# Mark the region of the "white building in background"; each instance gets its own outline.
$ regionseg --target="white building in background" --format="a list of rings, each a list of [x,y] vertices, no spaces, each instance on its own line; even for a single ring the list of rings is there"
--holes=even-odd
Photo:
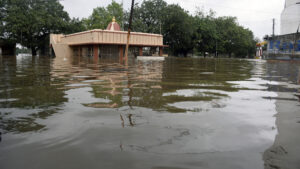
[[[285,5],[285,7],[281,15],[281,35],[296,33],[300,23],[300,0],[286,0]],[[299,27],[299,31],[300,33],[300,29]]]

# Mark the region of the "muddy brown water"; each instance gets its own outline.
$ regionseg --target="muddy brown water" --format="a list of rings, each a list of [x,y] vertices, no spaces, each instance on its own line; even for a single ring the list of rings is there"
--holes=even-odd
[[[84,168],[95,169],[195,169],[223,169],[300,168],[299,143],[300,108],[299,103],[300,63],[254,60],[226,59],[195,59],[169,58],[164,61],[146,61],[130,60],[128,67],[110,60],[94,60],[87,58],[53,58],[21,56],[17,57],[0,57],[0,129],[1,133],[0,152],[0,169],[80,169]]]

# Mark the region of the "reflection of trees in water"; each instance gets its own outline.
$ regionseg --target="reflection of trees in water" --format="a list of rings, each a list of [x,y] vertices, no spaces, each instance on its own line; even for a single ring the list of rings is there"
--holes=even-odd
[[[102,108],[107,107],[114,108],[126,106],[135,106],[150,107],[144,105],[153,103],[153,99],[147,98],[148,97],[154,97],[155,94],[157,99],[161,98],[163,93],[159,92],[160,88],[161,75],[162,75],[160,66],[156,66],[162,64],[158,62],[152,64],[152,68],[147,67],[141,62],[135,63],[137,65],[130,66],[127,69],[120,65],[111,65],[100,70],[98,79],[103,81],[99,83],[95,83],[92,85],[94,96],[97,98],[109,99],[111,103],[98,103],[88,104],[87,106]],[[155,87],[157,91],[153,91]]]
[[[191,88],[192,89],[214,89],[226,91],[238,91],[239,89],[233,87],[233,84],[228,83],[228,81],[240,81],[251,78],[251,73],[249,72],[253,69],[253,65],[247,61],[243,60],[221,59],[182,59],[172,59],[168,63],[164,68],[163,82],[163,88],[171,92],[175,90]],[[194,86],[188,84],[202,84],[202,86]]]
[[[188,101],[210,101],[221,98],[226,97],[226,95],[215,92],[209,92],[210,89],[228,91],[236,91],[241,90],[226,81],[239,81],[247,79],[251,77],[250,71],[253,67],[248,61],[230,60],[194,60],[196,59],[186,60],[170,59],[166,62],[137,62],[122,71],[122,66],[118,65],[112,65],[100,71],[98,79],[104,80],[100,83],[95,83],[92,85],[94,97],[111,100],[109,103],[97,103],[87,104],[86,106],[98,108],[118,108],[126,106],[133,107],[144,107],[159,111],[164,111],[177,113],[188,111],[185,109],[180,109],[169,105],[173,103]],[[189,97],[185,96],[173,95],[164,96],[164,93],[173,92],[183,89],[203,89],[208,90],[208,92],[200,93]],[[207,84],[198,86],[190,84]]]
[[[226,81],[239,81],[247,79],[251,77],[250,72],[252,66],[248,61],[236,60],[182,59],[168,59],[164,62],[156,61],[149,61],[145,62],[132,59],[128,66],[102,59],[96,60],[86,57],[58,58],[53,60],[45,58],[37,58],[31,59],[30,57],[25,59],[2,59],[0,71],[1,76],[0,87],[0,105],[6,112],[2,111],[0,116],[1,128],[7,131],[23,132],[28,131],[37,131],[46,127],[38,123],[36,119],[45,119],[59,111],[57,107],[68,100],[65,96],[64,90],[83,87],[71,84],[86,84],[92,88],[93,97],[105,100],[102,102],[91,103],[84,106],[99,108],[143,107],[152,109],[158,111],[163,111],[177,113],[186,112],[187,109],[170,106],[174,103],[190,101],[192,102],[203,101],[207,102],[228,96],[217,92],[217,90],[228,91],[236,91],[241,90]],[[183,96],[176,94],[164,95],[184,89],[187,90],[204,89],[204,92],[196,92],[190,96]],[[122,117],[128,121],[129,125],[135,125],[135,114]]]
[[[58,89],[59,85],[52,82],[50,71],[50,60],[47,58],[38,58],[32,57],[20,58],[10,57],[2,60],[0,70],[0,91],[0,108],[1,106],[0,119],[1,123],[0,128],[9,132],[19,132],[38,131],[46,126],[36,123],[36,119],[41,118],[45,118],[57,112],[57,110],[51,107],[59,105],[68,100],[64,96],[64,91]]]

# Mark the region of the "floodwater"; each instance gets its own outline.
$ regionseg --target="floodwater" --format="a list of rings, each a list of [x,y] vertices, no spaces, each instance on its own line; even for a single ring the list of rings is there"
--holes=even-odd
[[[300,135],[299,130],[300,122],[299,89],[300,64],[287,62],[231,59],[195,59],[169,58],[164,61],[146,61],[130,60],[128,67],[109,60],[94,60],[87,58],[48,58],[23,56],[25,57],[0,57],[0,129],[1,133],[0,152],[0,169],[119,169],[274,169],[300,169]]]

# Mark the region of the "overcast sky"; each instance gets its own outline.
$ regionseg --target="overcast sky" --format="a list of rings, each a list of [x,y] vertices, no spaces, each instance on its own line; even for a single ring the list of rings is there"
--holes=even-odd
[[[276,18],[276,34],[279,34],[280,30],[280,15],[284,7],[285,0],[164,0],[170,4],[174,3],[179,5],[193,14],[197,8],[201,8],[207,11],[210,9],[214,10],[218,16],[236,16],[240,24],[249,29],[253,31],[256,37],[262,38],[264,35],[272,33],[272,18]],[[70,14],[71,17],[77,17],[81,18],[90,16],[92,12],[93,8],[100,6],[104,7],[111,3],[111,0],[61,0],[61,2],[64,6],[66,11]],[[125,9],[128,9],[131,3],[131,0],[123,0]],[[117,2],[122,2],[122,0],[114,0]],[[141,2],[144,0],[136,0],[136,2]]]

